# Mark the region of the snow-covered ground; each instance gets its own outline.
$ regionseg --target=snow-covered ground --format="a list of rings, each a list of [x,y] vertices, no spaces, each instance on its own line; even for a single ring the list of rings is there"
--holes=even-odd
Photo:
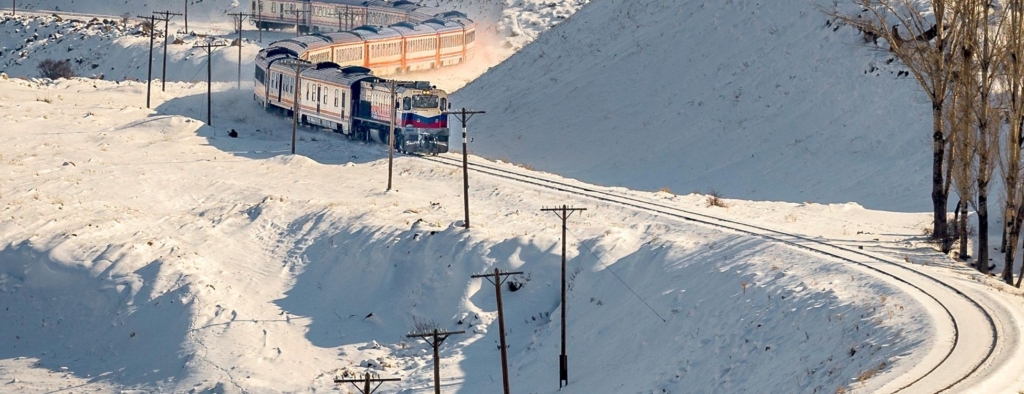
[[[230,84],[217,85],[214,128],[194,120],[203,100],[204,86],[172,83],[167,91],[186,91],[185,96],[159,95],[155,113],[140,107],[143,83],[80,80],[48,83],[2,81],[0,108],[3,141],[0,240],[0,307],[5,309],[4,345],[0,345],[0,381],[13,391],[142,389],[164,391],[240,390],[256,392],[332,390],[334,377],[367,372],[404,379],[384,392],[421,392],[429,386],[431,363],[425,345],[402,338],[421,320],[468,332],[450,339],[442,351],[444,381],[448,392],[495,392],[501,386],[493,289],[468,276],[495,268],[526,271],[523,289],[505,294],[512,385],[520,392],[556,392],[558,339],[558,222],[539,208],[568,202],[590,208],[573,220],[569,245],[572,286],[569,303],[570,392],[798,392],[858,387],[866,372],[908,369],[931,347],[929,319],[912,297],[849,266],[766,241],[658,217],[483,176],[473,178],[474,230],[461,230],[460,172],[404,155],[396,160],[395,191],[386,192],[386,151],[379,146],[348,142],[322,132],[302,131],[298,147],[303,156],[288,156],[288,120],[264,113]],[[819,211],[865,212],[855,205],[817,207],[774,204],[771,208],[808,230],[832,228],[840,217],[853,229],[869,225],[853,215],[832,217]],[[897,215],[888,222],[915,232],[924,215]],[[761,205],[731,200],[729,210],[762,211]],[[682,196],[678,204],[701,206],[702,196]],[[225,136],[229,127],[242,131],[238,140]],[[883,382],[866,379],[865,390]],[[650,198],[680,199],[661,193]]]
[[[498,393],[501,379],[494,290],[489,283],[469,277],[495,268],[525,272],[503,288],[513,391],[550,394],[558,390],[560,222],[540,208],[570,203],[589,210],[570,219],[568,341],[570,393],[789,392],[873,392],[943,354],[950,341],[943,318],[920,293],[853,265],[760,238],[479,174],[472,176],[473,230],[462,230],[461,172],[416,157],[397,156],[394,190],[386,191],[387,150],[313,130],[300,130],[297,155],[289,155],[290,120],[264,112],[251,101],[251,81],[234,90],[236,47],[217,52],[212,126],[204,123],[206,84],[193,82],[206,65],[186,44],[174,50],[167,91],[154,93],[154,111],[144,109],[145,83],[120,79],[144,77],[147,38],[37,17],[0,23],[2,46],[32,52],[4,69],[16,75],[34,75],[32,63],[59,53],[83,57],[103,51],[97,70],[117,65],[106,80],[0,80],[0,306],[4,311],[0,346],[0,392],[104,391],[185,392],[356,392],[332,380],[367,373],[403,380],[382,385],[383,393],[430,393],[432,362],[427,345],[404,337],[419,324],[468,332],[448,339],[440,353],[444,393]],[[873,211],[860,205],[920,211],[926,163],[920,115],[891,102],[918,102],[912,81],[888,78],[884,55],[859,47],[851,31],[833,30],[804,2],[646,3],[612,0],[592,4],[543,35],[552,22],[577,9],[582,2],[490,1],[458,2],[494,22],[492,47],[510,52],[538,34],[540,39],[457,94],[454,105],[489,110],[471,123],[472,152],[603,183],[682,192],[717,187],[728,196],[787,199],[796,202],[753,202],[726,198],[726,207],[707,207],[705,195],[617,190],[650,201],[787,231],[884,255],[947,281],[997,315],[1001,345],[993,362],[979,368],[979,391],[1012,392],[1021,389],[1020,321],[1024,298],[935,252],[922,236],[929,214]],[[458,86],[503,58],[496,53],[474,69],[453,69],[428,77]],[[231,27],[214,18],[198,27],[228,39]],[[102,13],[99,0],[79,0],[83,11]]]

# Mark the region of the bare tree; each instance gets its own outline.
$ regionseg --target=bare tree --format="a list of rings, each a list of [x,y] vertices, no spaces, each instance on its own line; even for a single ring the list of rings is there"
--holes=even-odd
[[[961,48],[963,71],[957,76],[975,87],[969,95],[977,136],[977,155],[978,159],[976,212],[978,213],[978,248],[977,259],[978,269],[985,274],[989,273],[988,228],[988,194],[994,168],[999,156],[999,115],[994,94],[997,68],[1002,52],[996,44],[996,38],[1001,36],[1002,18],[993,14],[988,0],[960,0],[957,14],[963,20],[962,27],[964,39]]]
[[[1004,114],[1008,128],[1005,133],[1005,143],[1003,148],[1002,171],[1005,193],[1003,250],[1005,255],[1002,279],[1009,284],[1013,282],[1012,271],[1020,237],[1022,220],[1024,216],[1024,167],[1022,163],[1021,150],[1024,146],[1024,67],[1019,56],[1024,53],[1024,0],[1007,0],[1002,17],[1005,33],[1000,38],[999,42],[1004,54],[1001,58],[999,76],[1003,91]],[[1021,279],[1024,275],[1024,265],[1015,286],[1020,287]]]
[[[953,89],[948,100],[948,110],[944,111],[944,116],[946,120],[946,129],[949,135],[949,154],[947,166],[953,188],[959,197],[955,210],[954,222],[959,246],[958,258],[965,261],[968,257],[968,223],[967,210],[975,195],[975,175],[976,145],[974,141],[976,137],[973,131],[968,103],[960,84],[954,83]]]
[[[942,243],[944,252],[948,252],[947,203],[949,186],[943,168],[948,140],[943,127],[943,112],[951,81],[954,74],[946,55],[951,41],[955,40],[947,20],[953,18],[951,3],[955,0],[857,0],[865,15],[848,15],[835,12],[829,13],[839,20],[856,27],[867,35],[884,39],[892,52],[904,64],[919,83],[931,102],[933,122],[932,129],[932,180],[933,226],[932,237]]]

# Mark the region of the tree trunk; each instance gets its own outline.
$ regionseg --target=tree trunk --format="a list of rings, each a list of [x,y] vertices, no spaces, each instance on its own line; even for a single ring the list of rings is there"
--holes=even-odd
[[[967,232],[968,222],[968,202],[961,200],[960,204],[957,206],[960,211],[959,229],[960,249],[960,260],[965,261],[969,258],[968,249],[968,236]]]
[[[987,182],[979,180],[978,201],[977,214],[978,212],[978,236],[977,257],[976,261],[978,265],[977,267],[982,273],[987,275],[989,271],[988,232],[987,191]]]
[[[1016,219],[1015,219],[1013,224],[1004,227],[1004,231],[1008,229],[1007,238],[1005,242],[1007,245],[1007,249],[1005,253],[1004,266],[1004,270],[1002,273],[1002,278],[1006,284],[1013,284],[1013,276],[1012,272],[1015,258],[1016,246],[1019,238],[1020,228],[1019,224]]]
[[[945,141],[942,130],[942,111],[941,104],[933,104],[933,182],[931,195],[933,203],[933,227],[932,238],[938,241],[943,245],[947,245],[947,196],[945,192],[943,178],[943,165],[945,153]]]

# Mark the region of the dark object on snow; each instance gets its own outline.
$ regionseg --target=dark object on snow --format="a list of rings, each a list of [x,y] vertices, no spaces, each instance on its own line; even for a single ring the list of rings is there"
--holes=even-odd
[[[237,130],[231,129],[228,133],[229,136],[233,138],[237,138],[238,136]]]
[[[365,316],[364,319],[364,320],[369,318],[373,316],[373,313],[372,312]]]

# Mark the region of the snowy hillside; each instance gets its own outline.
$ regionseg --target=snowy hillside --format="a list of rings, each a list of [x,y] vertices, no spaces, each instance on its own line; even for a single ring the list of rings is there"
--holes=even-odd
[[[897,77],[899,68],[889,64],[885,53],[865,47],[853,28],[837,29],[806,0],[755,1],[649,2],[610,0],[592,3],[456,94],[453,103],[489,112],[472,124],[472,153],[531,165],[539,169],[598,183],[651,190],[666,188],[679,192],[719,190],[725,196],[748,199],[823,202],[857,202],[869,207],[895,210],[928,211],[930,110],[913,79]]]
[[[184,13],[185,2],[188,2],[189,20],[199,22],[224,21],[229,20],[228,12],[248,11],[244,8],[249,2],[244,0],[183,0],[172,1],[164,0],[128,0],[124,1],[110,0],[22,0],[17,2],[18,10],[25,10],[65,11],[90,14],[119,16],[123,15],[138,16],[149,16],[152,12],[169,10],[173,12]]]
[[[396,159],[396,191],[385,192],[386,150],[313,131],[301,131],[297,156],[287,155],[290,121],[262,111],[231,84],[216,85],[214,128],[191,119],[202,115],[205,86],[171,83],[167,94],[158,94],[155,113],[140,107],[144,84],[85,80],[42,83],[0,79],[1,174],[0,199],[0,305],[6,316],[0,335],[0,391],[46,392],[58,389],[227,392],[333,391],[333,378],[370,373],[404,380],[386,385],[383,393],[427,392],[432,363],[425,345],[403,338],[420,320],[467,332],[448,341],[441,352],[445,393],[488,393],[500,390],[494,289],[468,276],[495,268],[524,271],[519,291],[504,293],[512,386],[518,392],[556,392],[559,325],[557,220],[539,208],[574,201],[571,196],[484,176],[473,178],[474,230],[461,230],[460,172],[405,155]],[[570,393],[627,392],[835,392],[841,387],[869,391],[916,365],[933,348],[932,327],[917,300],[853,267],[778,244],[585,199],[574,202],[591,210],[573,219],[569,246],[572,289],[569,300]],[[705,207],[703,195],[675,196],[662,193],[644,196],[693,209],[745,217],[768,211],[771,223],[839,234],[869,242],[880,233],[912,238],[925,215],[879,216],[854,205],[826,206],[729,202],[730,209]],[[242,131],[238,139],[226,137],[228,128]]]
[[[141,34],[137,21],[122,25],[117,17],[90,23],[91,17],[71,16],[62,19],[43,14],[30,14],[12,18],[5,12],[0,17],[0,71],[16,77],[33,77],[38,75],[37,64],[45,59],[72,60],[75,71],[82,76],[101,76],[110,80],[146,80],[148,69],[149,37]],[[427,6],[464,11],[477,22],[480,40],[473,62],[448,70],[416,74],[416,79],[428,79],[444,89],[454,91],[502,61],[550,27],[562,21],[585,4],[587,0],[521,0],[510,2],[487,1],[473,2],[447,0],[422,2]],[[222,42],[230,42],[237,39],[227,12],[246,11],[244,2],[229,0],[190,1],[190,23],[188,32],[184,31],[183,17],[173,17],[170,26],[172,35],[167,42],[181,42],[169,45],[167,79],[171,81],[205,80],[205,52],[191,47],[204,40],[189,33],[209,35]],[[58,10],[116,16],[145,16],[156,10],[184,11],[181,4],[168,5],[156,2],[133,2],[122,4],[116,1],[103,0],[51,1],[40,0],[18,3],[19,9],[38,10]],[[269,42],[294,37],[291,30],[257,33],[248,21],[245,25],[242,65],[244,76],[249,76],[256,53]],[[215,51],[213,81],[227,82],[237,80],[238,57],[235,48],[225,48]],[[156,40],[154,72],[157,78],[162,75],[163,41],[161,37]]]
[[[71,60],[73,69],[80,76],[113,80],[146,80],[148,73],[148,59],[150,39],[137,23],[123,23],[119,20],[95,21],[76,19],[63,19],[47,16],[27,18],[4,16],[0,18],[0,35],[7,44],[0,46],[0,70],[13,76],[33,77],[38,75],[37,65],[42,59]],[[172,31],[167,50],[168,63],[167,79],[171,81],[205,81],[207,56],[205,50],[193,47],[205,43],[203,38]],[[214,81],[235,81],[238,76],[238,55],[237,46],[214,51]],[[254,41],[246,38],[242,50],[244,78],[249,78],[254,58],[260,48]],[[159,37],[154,44],[153,78],[160,79],[163,71],[163,37]],[[230,35],[223,35],[215,43],[230,44]]]

